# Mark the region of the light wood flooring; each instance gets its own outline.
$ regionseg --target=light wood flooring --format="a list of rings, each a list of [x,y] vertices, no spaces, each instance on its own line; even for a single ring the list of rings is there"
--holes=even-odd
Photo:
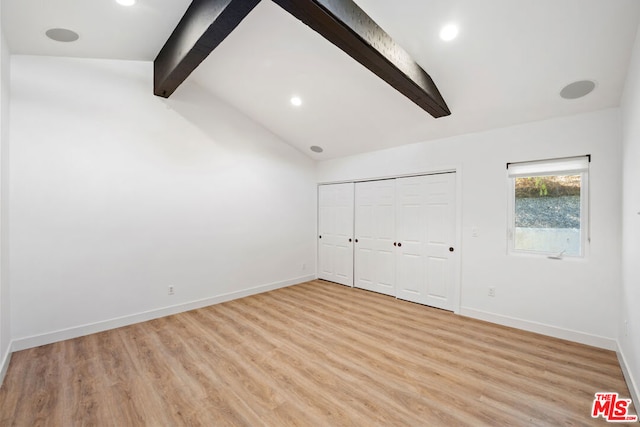
[[[461,317],[451,313],[344,286],[314,280],[307,283],[135,325],[14,353],[0,396],[0,425],[26,426],[290,426],[441,426],[605,425],[604,420],[589,417],[595,392],[614,391],[627,399],[629,395],[615,353]]]

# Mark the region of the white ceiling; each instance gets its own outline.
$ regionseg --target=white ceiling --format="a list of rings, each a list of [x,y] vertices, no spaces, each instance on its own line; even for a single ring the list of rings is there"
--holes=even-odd
[[[2,8],[2,29],[13,54],[20,54],[152,61],[154,59],[189,6],[192,0],[139,0],[135,6],[125,7],[119,5],[113,0],[1,0]],[[81,35],[78,41],[71,43],[54,42],[44,35],[49,28],[68,28]]]
[[[360,0],[355,1],[431,75],[453,113],[449,117],[434,119],[306,26],[269,1],[264,0],[202,64],[189,79],[222,98],[312,158],[327,159],[399,145],[616,106],[619,102],[640,13],[639,0]],[[112,0],[2,0],[4,32],[13,53],[146,60],[153,59],[187,8],[189,0],[140,0],[131,8],[122,8]],[[577,100],[564,100],[557,95],[565,84],[582,79],[594,79],[598,85],[592,94]],[[80,33],[80,41],[68,44],[49,41],[43,34],[50,27],[67,27]],[[447,22],[457,22],[461,29],[459,38],[446,44],[437,37],[440,27]],[[303,99],[303,106],[295,109],[288,101],[294,93]],[[320,145],[326,150],[321,155],[309,151],[309,145]]]

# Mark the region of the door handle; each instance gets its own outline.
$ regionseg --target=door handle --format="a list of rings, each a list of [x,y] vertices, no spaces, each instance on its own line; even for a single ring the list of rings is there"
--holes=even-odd
[[[450,252],[454,252],[454,248],[452,247],[450,247],[449,250]]]
[[[358,239],[356,237],[355,242],[356,243],[358,243]]]
[[[320,234],[319,238],[321,239],[322,237]]]
[[[401,242],[398,242],[397,245],[399,247],[403,246],[402,245]]]
[[[350,238],[347,240],[350,242],[352,242],[352,239]]]

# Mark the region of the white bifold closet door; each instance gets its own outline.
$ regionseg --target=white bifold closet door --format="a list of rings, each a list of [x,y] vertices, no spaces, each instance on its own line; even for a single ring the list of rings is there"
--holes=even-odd
[[[393,296],[407,300],[449,310],[454,309],[453,300],[456,261],[454,244],[456,236],[455,193],[455,173],[440,174],[343,184],[319,185],[319,278]]]
[[[455,269],[454,263],[455,217],[455,173],[440,174],[396,179],[397,194],[396,231],[396,297],[403,299],[449,310],[453,308],[453,289]]]
[[[354,258],[353,253],[354,199],[354,183],[345,183],[343,184],[320,185],[318,191],[318,204],[319,208],[318,225],[318,278],[353,287]]]
[[[355,234],[356,242],[354,246],[355,256],[355,277],[354,286],[360,288],[385,294],[395,296],[396,255],[394,246],[396,231],[396,179],[382,180],[356,183],[355,194]]]

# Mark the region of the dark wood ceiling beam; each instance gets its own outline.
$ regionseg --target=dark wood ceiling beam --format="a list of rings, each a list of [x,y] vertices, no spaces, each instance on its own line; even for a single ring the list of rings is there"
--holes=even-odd
[[[361,9],[351,0],[272,0],[277,4],[310,27],[407,97],[416,104],[436,118],[451,114],[442,96],[431,78],[410,56],[407,52],[394,42],[388,34],[382,29]]]
[[[194,0],[163,47],[154,61],[154,93],[159,96],[168,98],[177,88],[220,43],[229,35],[261,0]]]
[[[431,77],[362,10],[351,0],[272,0],[277,4],[356,60],[434,117],[442,117],[451,113]],[[208,55],[216,47],[223,41],[261,0],[194,0],[154,62],[154,94],[167,98]]]

